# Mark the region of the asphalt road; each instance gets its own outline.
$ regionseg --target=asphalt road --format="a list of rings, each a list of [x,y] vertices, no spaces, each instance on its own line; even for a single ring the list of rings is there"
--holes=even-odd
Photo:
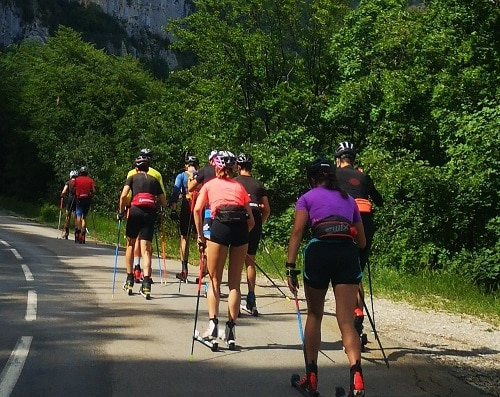
[[[119,252],[115,286],[112,294],[115,248],[88,239],[85,245],[76,244],[70,240],[61,240],[56,230],[43,227],[25,220],[0,213],[0,382],[0,397],[15,396],[149,396],[300,396],[290,385],[291,373],[303,374],[304,366],[295,303],[285,298],[264,278],[258,280],[257,294],[260,316],[256,318],[243,314],[236,326],[237,350],[229,351],[221,344],[220,352],[213,352],[199,343],[194,343],[194,360],[190,361],[197,292],[197,284],[191,283],[179,285],[174,275],[181,268],[178,260],[167,260],[167,284],[159,284],[158,260],[153,261],[155,283],[152,287],[152,300],[148,301],[138,294],[138,285],[134,289],[135,295],[129,297],[121,289],[125,276],[123,250]],[[451,375],[453,369],[436,365],[415,351],[402,348],[382,330],[378,330],[381,342],[390,365],[388,369],[372,333],[362,362],[368,397],[482,396],[481,392]],[[349,370],[334,315],[334,301],[327,303],[323,327],[323,340],[319,363],[319,389],[322,396],[335,396],[335,386],[347,387]],[[201,297],[198,330],[203,331],[207,323],[206,302]],[[221,324],[226,322],[226,301],[221,303]],[[305,301],[301,300],[300,306],[305,324]],[[198,273],[194,266],[190,270],[192,282]]]

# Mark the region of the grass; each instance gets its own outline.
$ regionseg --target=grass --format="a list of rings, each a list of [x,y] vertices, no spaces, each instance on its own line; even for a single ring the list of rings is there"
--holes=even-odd
[[[465,282],[455,275],[437,272],[423,272],[419,274],[413,274],[403,273],[391,268],[372,266],[371,271],[372,286],[374,295],[396,301],[403,301],[422,309],[429,309],[476,317],[496,327],[500,327],[500,291],[490,294],[483,293],[476,285]],[[23,203],[18,200],[0,197],[0,208],[10,212],[57,229],[59,224],[59,207],[45,204],[41,205],[30,203]],[[286,292],[283,273],[286,256],[286,249],[266,240],[260,246],[256,258],[257,264],[267,275],[276,280],[278,285]],[[98,241],[114,245],[117,241],[118,235],[115,214],[104,215],[91,211],[87,218],[87,227],[90,232],[86,240],[92,242],[96,237]],[[164,224],[165,250],[167,257],[175,259],[180,259],[178,231],[173,221],[166,219]],[[199,256],[194,239],[190,245],[190,262],[194,264]],[[153,240],[154,257],[162,250],[161,232],[157,242]],[[120,233],[120,246],[124,246],[124,227]],[[368,287],[365,279],[365,293],[369,293]],[[64,220],[64,211],[62,211],[61,224]]]

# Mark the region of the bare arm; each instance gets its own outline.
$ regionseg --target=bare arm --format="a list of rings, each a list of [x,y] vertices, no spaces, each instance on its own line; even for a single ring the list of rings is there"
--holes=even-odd
[[[260,204],[263,206],[262,209],[262,223],[264,223],[269,218],[271,211],[269,203],[268,198],[267,196],[263,196],[260,200]]]
[[[356,236],[354,236],[354,241],[355,241],[359,248],[364,248],[366,245],[366,238],[364,230],[363,223],[362,222],[358,222],[353,224],[353,225],[356,230]]]
[[[249,217],[247,221],[248,228],[249,232],[255,225],[255,219],[254,219],[252,210],[249,204],[247,204],[246,203],[245,208]]]
[[[119,203],[118,212],[123,213],[125,209],[125,207],[128,203],[129,200],[128,200],[127,196],[131,190],[130,187],[131,186],[125,185],[122,190],[122,192],[120,196]]]
[[[305,210],[299,210],[295,212],[294,226],[293,225],[289,240],[288,248],[287,263],[295,263],[297,258],[298,250],[299,250],[302,239],[303,232],[308,220],[308,212]]]

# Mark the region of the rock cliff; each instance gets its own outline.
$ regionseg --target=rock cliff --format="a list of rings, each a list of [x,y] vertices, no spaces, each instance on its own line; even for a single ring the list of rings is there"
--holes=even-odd
[[[170,70],[179,67],[176,55],[166,50],[166,45],[173,39],[165,33],[164,28],[169,18],[181,18],[193,11],[192,0],[70,0],[54,1],[38,0],[26,1],[0,0],[0,46],[6,47],[11,44],[19,42],[27,38],[38,38],[43,41],[61,24],[68,26],[81,33],[84,39],[95,43],[98,48],[103,48],[110,53],[117,54],[129,53],[147,62],[162,62],[167,64]]]

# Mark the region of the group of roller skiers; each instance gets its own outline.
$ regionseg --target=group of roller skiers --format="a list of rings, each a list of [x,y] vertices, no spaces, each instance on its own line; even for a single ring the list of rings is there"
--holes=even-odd
[[[151,296],[151,254],[158,205],[163,209],[170,207],[170,218],[177,223],[180,237],[181,271],[175,275],[181,281],[187,281],[190,231],[194,230],[205,268],[203,276],[208,275],[207,303],[209,320],[207,330],[199,336],[204,342],[219,339],[219,307],[221,296],[220,288],[225,264],[227,259],[228,315],[223,336],[230,349],[235,347],[235,324],[240,314],[241,295],[240,290],[241,273],[246,265],[248,290],[245,309],[257,317],[255,256],[262,234],[262,225],[268,218],[271,212],[266,190],[261,182],[252,177],[253,157],[246,152],[236,156],[229,151],[213,150],[208,157],[208,164],[200,168],[199,159],[191,154],[185,157],[185,169],[176,176],[172,192],[168,201],[160,172],[152,168],[152,151],[144,148],[134,160],[134,168],[129,172],[120,196],[117,215],[118,222],[126,219],[126,265],[127,277],[123,289],[131,296],[134,283],[141,282],[140,294],[149,300]],[[299,287],[296,260],[302,241],[303,232],[310,227],[312,238],[303,249],[303,279],[307,308],[307,318],[304,333],[304,355],[306,359],[306,374],[296,382],[296,388],[307,394],[316,396],[318,377],[317,359],[321,340],[321,327],[326,293],[331,283],[335,297],[337,321],[350,368],[350,396],[364,396],[364,384],[360,361],[362,348],[363,312],[363,290],[361,281],[375,230],[372,205],[383,206],[383,200],[369,176],[354,166],[356,150],[353,144],[347,141],[339,144],[334,153],[335,163],[321,156],[309,165],[306,175],[310,190],[299,197],[296,203],[294,221],[289,241],[285,270],[290,290],[296,297]],[[76,195],[76,211],[82,215],[76,232],[85,239],[85,207],[78,211],[82,199],[79,178],[87,175],[83,166],[77,177],[72,170],[70,183],[64,189]],[[88,196],[95,194],[95,185],[86,182],[85,186],[93,185]],[[63,234],[68,235],[68,216]]]
[[[61,192],[61,202],[60,209],[62,210],[65,198],[66,200],[64,207],[65,209],[65,217],[61,239],[68,239],[71,219],[74,213],[75,232],[74,235],[75,243],[85,244],[87,227],[87,223],[86,219],[90,209],[92,197],[96,194],[95,181],[88,176],[88,170],[86,166],[82,166],[78,171],[72,170],[69,175],[70,179],[66,182]]]

